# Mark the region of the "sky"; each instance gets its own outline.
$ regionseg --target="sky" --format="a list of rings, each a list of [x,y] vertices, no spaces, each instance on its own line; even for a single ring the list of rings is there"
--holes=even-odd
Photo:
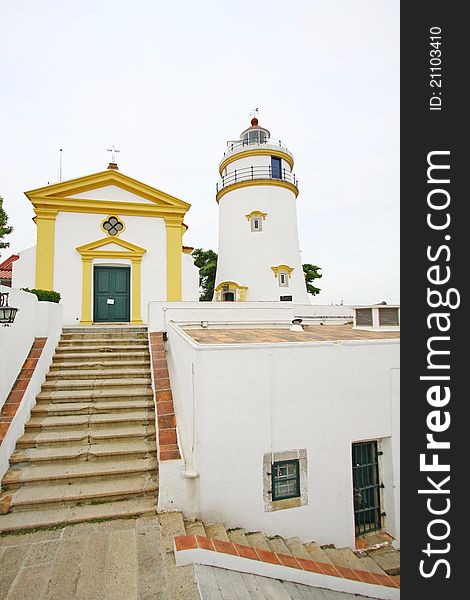
[[[192,204],[185,220],[189,227],[184,244],[218,250],[218,206],[214,197],[219,165],[228,140],[236,139],[249,124],[253,108],[259,108],[259,122],[293,152],[300,191],[297,204],[302,261],[321,266],[323,274],[315,304],[399,302],[399,0],[348,0],[238,1],[84,0],[0,0],[0,193],[14,233],[7,238],[12,247],[3,251],[2,258],[35,244],[34,212],[23,192],[58,181],[59,149],[63,148],[63,180],[105,170],[111,157],[106,150],[115,144],[120,171]]]

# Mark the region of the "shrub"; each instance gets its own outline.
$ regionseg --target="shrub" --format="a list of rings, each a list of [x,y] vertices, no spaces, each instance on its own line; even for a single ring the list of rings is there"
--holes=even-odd
[[[24,291],[32,293],[36,295],[39,301],[46,301],[50,302],[59,303],[61,297],[60,293],[52,290],[34,289],[24,288],[20,288]]]

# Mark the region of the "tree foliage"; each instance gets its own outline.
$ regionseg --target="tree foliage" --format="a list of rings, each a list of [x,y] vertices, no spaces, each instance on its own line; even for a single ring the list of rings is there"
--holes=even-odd
[[[218,254],[212,250],[205,250],[201,248],[193,250],[192,255],[194,259],[194,263],[199,269],[199,283],[201,290],[199,301],[211,301],[213,297],[216,275]]]
[[[315,265],[308,263],[302,264],[305,278],[307,290],[310,294],[315,295],[319,294],[322,289],[315,287],[312,283],[314,280],[322,277],[322,274],[318,273],[321,269],[321,268]]]
[[[211,301],[213,297],[216,277],[218,254],[212,250],[206,250],[199,248],[193,251],[192,255],[194,259],[194,263],[199,269],[199,282],[201,290],[200,297],[200,301]],[[322,274],[320,274],[321,268],[309,263],[303,264],[307,291],[313,295],[317,295],[321,290],[312,284],[313,281],[322,277]]]
[[[7,235],[11,234],[13,230],[13,227],[8,225],[8,217],[3,208],[3,199],[4,198],[0,197],[0,250],[9,247],[10,243],[2,240]]]

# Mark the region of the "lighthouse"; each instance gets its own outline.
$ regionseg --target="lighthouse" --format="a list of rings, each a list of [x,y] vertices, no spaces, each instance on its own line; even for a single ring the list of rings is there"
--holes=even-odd
[[[219,165],[220,178],[216,187],[216,197],[219,207],[219,237],[217,273],[213,300],[221,302],[266,301],[288,301],[300,304],[309,304],[299,247],[296,204],[299,191],[297,179],[293,171],[294,163],[293,155],[281,141],[271,138],[270,132],[258,124],[258,119],[254,116],[250,126],[241,133],[238,140],[227,142],[227,148]]]

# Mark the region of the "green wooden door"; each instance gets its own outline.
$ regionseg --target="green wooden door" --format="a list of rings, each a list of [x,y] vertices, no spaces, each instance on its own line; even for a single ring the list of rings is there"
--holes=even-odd
[[[94,322],[128,322],[130,319],[130,267],[116,267],[94,266]]]

